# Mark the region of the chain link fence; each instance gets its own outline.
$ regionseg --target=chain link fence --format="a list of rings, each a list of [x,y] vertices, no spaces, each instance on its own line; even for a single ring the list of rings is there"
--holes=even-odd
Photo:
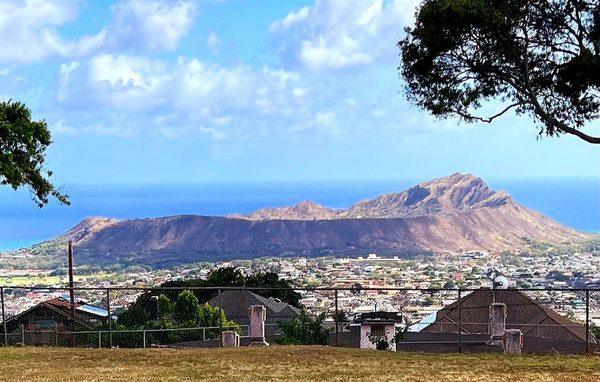
[[[523,340],[523,351],[534,353],[594,353],[599,349],[596,334],[600,325],[600,289],[439,289],[363,287],[356,285],[351,287],[321,288],[243,288],[237,287],[73,288],[74,302],[70,302],[70,288],[0,287],[2,314],[0,346],[49,346],[103,348],[194,347],[218,347],[223,345],[223,332],[236,332],[242,346],[251,340],[249,310],[252,305],[265,306],[264,334],[267,343],[324,343],[335,346],[411,351],[442,352],[477,352],[502,351],[502,335],[495,332],[498,325],[504,330],[519,330]],[[314,330],[319,327],[319,340],[309,340],[306,330]],[[290,332],[298,337],[289,341]]]

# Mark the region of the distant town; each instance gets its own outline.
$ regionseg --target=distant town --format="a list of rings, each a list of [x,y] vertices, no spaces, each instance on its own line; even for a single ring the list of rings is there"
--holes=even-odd
[[[76,286],[97,288],[118,287],[156,287],[168,281],[201,278],[205,278],[212,270],[223,267],[235,267],[247,275],[270,271],[300,288],[336,287],[354,289],[338,291],[338,309],[349,314],[377,311],[401,311],[415,323],[458,298],[456,288],[485,288],[493,285],[488,273],[495,271],[507,277],[510,287],[533,289],[600,288],[600,246],[593,242],[577,248],[557,248],[549,246],[538,246],[528,253],[493,255],[484,251],[451,252],[414,258],[384,257],[374,254],[354,257],[290,258],[266,258],[210,263],[206,262],[187,265],[171,269],[152,270],[139,266],[132,266],[115,273],[106,272],[76,275]],[[585,297],[583,293],[567,291],[535,291],[527,292],[534,299],[551,307],[559,313],[579,321],[585,320]],[[22,270],[0,270],[0,284],[7,286],[66,287],[67,277],[60,272],[45,270]],[[6,314],[10,316],[49,298],[66,295],[67,291],[16,289],[6,288]],[[333,315],[334,301],[333,291],[309,290],[301,291],[303,298],[300,303],[311,312]],[[111,308],[116,312],[125,308],[137,298],[141,291],[112,291]],[[105,306],[105,290],[78,292],[78,298],[92,304]],[[591,324],[600,325],[600,292],[590,294]],[[415,288],[421,291],[385,291],[361,290],[361,288]]]

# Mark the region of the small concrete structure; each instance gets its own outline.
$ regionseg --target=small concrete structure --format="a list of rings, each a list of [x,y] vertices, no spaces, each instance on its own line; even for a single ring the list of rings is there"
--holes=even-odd
[[[361,314],[350,326],[351,337],[356,338],[359,344],[353,345],[363,349],[377,349],[377,342],[372,340],[378,337],[384,339],[388,344],[388,350],[396,351],[396,333],[402,321],[402,315],[396,312],[372,312]]]
[[[250,346],[269,346],[265,339],[265,329],[266,313],[266,309],[264,305],[252,305],[248,307],[249,323],[250,321],[249,328]]]
[[[222,334],[222,347],[239,347],[240,345],[240,338],[239,336],[236,332],[232,331],[224,331]]]
[[[504,353],[511,354],[521,354],[523,346],[523,336],[521,330],[515,329],[507,329],[504,334],[503,339],[503,347]]]
[[[489,318],[489,330],[490,338],[489,345],[502,345],[503,339],[504,334],[506,329],[506,319],[507,311],[505,303],[493,303],[490,305]]]

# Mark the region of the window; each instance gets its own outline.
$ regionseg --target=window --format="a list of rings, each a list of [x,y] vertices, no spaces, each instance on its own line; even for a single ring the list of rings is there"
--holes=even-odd
[[[37,327],[38,328],[44,330],[53,329],[55,324],[55,321],[52,319],[37,319],[35,323]]]
[[[372,325],[371,328],[371,335],[373,336],[384,337],[385,335],[385,326],[383,325]]]

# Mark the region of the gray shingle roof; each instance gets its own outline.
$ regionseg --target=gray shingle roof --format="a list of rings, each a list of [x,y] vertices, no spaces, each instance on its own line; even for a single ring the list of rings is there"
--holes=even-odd
[[[437,312],[436,320],[423,329],[422,332],[439,333],[458,333],[459,309],[459,302],[462,306],[462,327],[463,333],[488,333],[489,307],[493,301],[506,304],[507,308],[506,325],[507,329],[520,329],[527,336],[580,341],[585,339],[585,326],[560,315],[549,308],[535,301],[523,292],[514,290],[496,290],[482,289],[471,293],[460,300],[449,305]]]
[[[214,307],[221,307],[224,311],[227,318],[239,322],[248,319],[248,308],[252,305],[264,305],[267,310],[267,321],[287,320],[292,318],[299,313],[299,309],[291,305],[272,297],[268,298],[247,290],[227,290],[208,301],[208,304]]]

